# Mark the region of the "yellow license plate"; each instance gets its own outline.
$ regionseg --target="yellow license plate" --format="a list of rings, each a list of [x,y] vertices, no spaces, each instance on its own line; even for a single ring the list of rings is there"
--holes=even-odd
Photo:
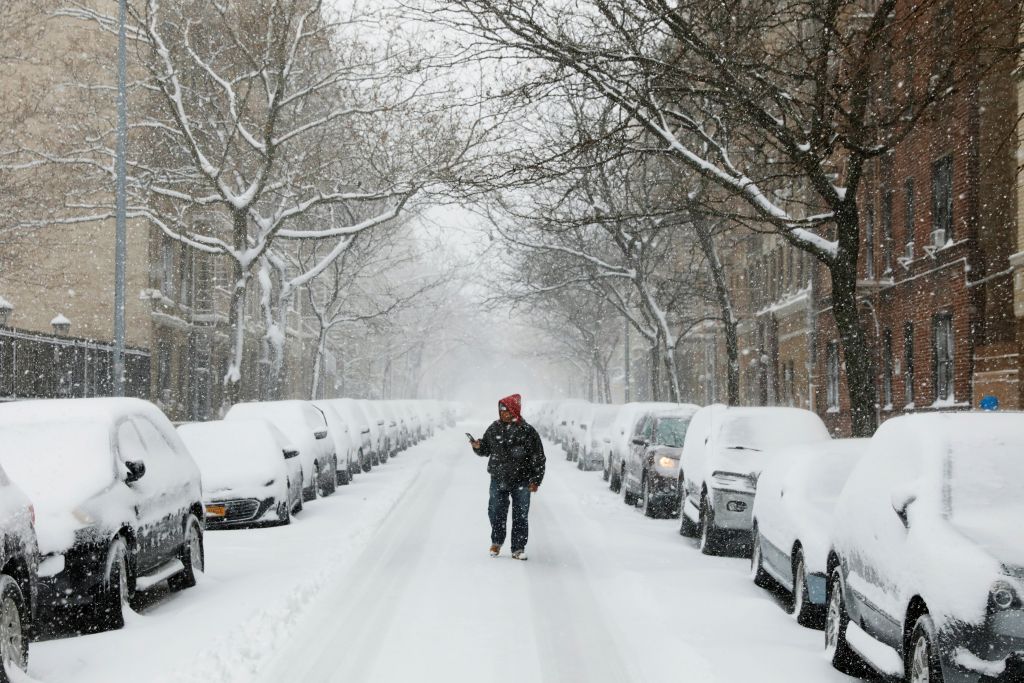
[[[206,505],[206,515],[212,517],[224,517],[226,514],[226,510],[225,506],[221,505]]]

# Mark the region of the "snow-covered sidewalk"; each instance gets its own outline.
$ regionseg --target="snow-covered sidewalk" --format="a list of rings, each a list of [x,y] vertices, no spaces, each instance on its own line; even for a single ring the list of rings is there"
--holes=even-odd
[[[676,533],[676,520],[648,520],[608,492],[598,473],[580,473],[550,444],[548,476],[532,503],[529,562],[488,558],[487,479],[484,460],[473,456],[460,429],[443,432],[305,510],[291,527],[212,533],[207,535],[208,573],[199,587],[158,601],[121,631],[33,644],[30,674],[45,683],[190,682],[216,680],[220,683],[366,681],[637,681],[847,681],[822,656],[822,634],[796,626],[769,596],[748,581],[746,560],[705,557]]]

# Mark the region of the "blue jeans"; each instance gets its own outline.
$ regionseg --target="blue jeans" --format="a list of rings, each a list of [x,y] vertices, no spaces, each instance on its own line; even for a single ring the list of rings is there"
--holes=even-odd
[[[531,495],[527,483],[523,483],[510,487],[492,476],[490,487],[488,510],[489,519],[492,529],[491,540],[494,545],[502,545],[505,541],[510,498],[512,507],[512,551],[524,550],[528,539],[528,517]]]

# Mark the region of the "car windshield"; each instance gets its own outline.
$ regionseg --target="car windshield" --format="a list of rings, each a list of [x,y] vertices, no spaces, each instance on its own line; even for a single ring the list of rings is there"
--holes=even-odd
[[[948,511],[951,523],[962,533],[984,547],[998,558],[1019,566],[1024,566],[1024,553],[1020,546],[1020,520],[1024,519],[1024,434],[995,431],[995,433],[976,433],[959,437],[950,443],[949,458],[945,473]]]
[[[779,447],[803,444],[828,439],[829,435],[820,418],[810,412],[794,410],[779,411],[766,410],[755,414],[748,414],[729,419],[723,426],[721,434],[721,443],[723,447],[753,451],[764,451]]]
[[[689,418],[671,417],[661,418],[657,422],[655,438],[657,444],[667,446],[681,448],[685,439],[686,432],[690,421]]]

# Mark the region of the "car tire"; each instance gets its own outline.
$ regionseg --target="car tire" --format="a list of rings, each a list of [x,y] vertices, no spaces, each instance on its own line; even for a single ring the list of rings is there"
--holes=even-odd
[[[699,544],[702,554],[707,555],[718,555],[720,552],[720,537],[721,533],[715,526],[713,509],[708,504],[706,496],[701,499],[700,526],[700,539]]]
[[[609,482],[609,489],[614,493],[618,494],[621,490],[622,483],[618,473],[613,471],[612,471],[610,475]]]
[[[289,498],[279,503],[277,511],[278,519],[278,525],[286,525],[290,524],[292,507],[290,497]]]
[[[202,532],[199,522],[194,515],[189,515],[185,528],[185,537],[178,556],[184,566],[184,570],[168,579],[168,585],[172,593],[196,586],[198,574],[205,572],[205,553]]]
[[[828,586],[825,632],[825,647],[826,655],[834,668],[841,672],[854,675],[863,668],[862,661],[849,645],[846,639],[846,633],[849,623],[849,619],[843,594],[840,568],[836,567],[832,572]]]
[[[637,496],[629,491],[628,486],[625,480],[624,468],[619,477],[621,482],[620,486],[623,494],[622,499],[625,504],[632,507],[636,507],[637,501]]]
[[[644,515],[649,518],[657,518],[661,516],[661,510],[655,503],[651,496],[650,488],[648,482],[648,477],[644,475],[641,485],[641,503]]]
[[[324,497],[332,495],[336,491],[337,485],[337,463],[335,458],[331,458],[327,464],[327,468],[323,473],[323,493]]]
[[[905,683],[943,683],[943,677],[939,655],[937,647],[938,642],[934,623],[929,614],[924,614],[917,618],[906,655],[905,670]]]
[[[372,464],[370,458],[365,456],[362,450],[360,450],[359,455],[359,462],[361,463],[362,471],[366,473],[371,472]]]
[[[104,581],[100,593],[93,602],[85,616],[88,628],[102,631],[121,629],[124,625],[124,616],[126,611],[130,609],[129,603],[131,599],[128,570],[128,551],[126,541],[120,536],[116,536],[108,548]]]
[[[794,552],[792,560],[793,574],[793,591],[791,600],[789,604],[789,612],[800,625],[811,628],[816,628],[820,626],[822,619],[822,614],[820,609],[810,602],[806,573],[806,565],[801,548],[797,548]]]
[[[381,465],[387,462],[389,455],[387,446],[380,451],[379,456],[379,461]]]
[[[351,472],[347,466],[345,469],[340,470],[336,470],[336,484],[340,486],[350,485],[352,478]]]
[[[377,466],[381,465],[378,454],[376,452],[372,452],[370,457],[371,461],[371,466]]]
[[[693,538],[697,536],[699,530],[698,525],[685,515],[685,506],[687,499],[686,494],[685,479],[681,474],[678,481],[679,495],[679,512],[680,520],[679,535],[689,538]]]
[[[2,574],[0,578],[0,683],[8,683],[9,679],[5,670],[8,666],[23,672],[27,671],[29,651],[30,614],[22,592],[16,581],[10,575]]]
[[[603,467],[603,480],[605,481],[609,481],[610,476],[610,472],[608,467],[605,464]]]
[[[763,559],[761,539],[756,523],[752,529],[751,538],[750,575],[752,580],[755,585],[761,588],[767,588],[773,583],[770,576],[763,567]]]

